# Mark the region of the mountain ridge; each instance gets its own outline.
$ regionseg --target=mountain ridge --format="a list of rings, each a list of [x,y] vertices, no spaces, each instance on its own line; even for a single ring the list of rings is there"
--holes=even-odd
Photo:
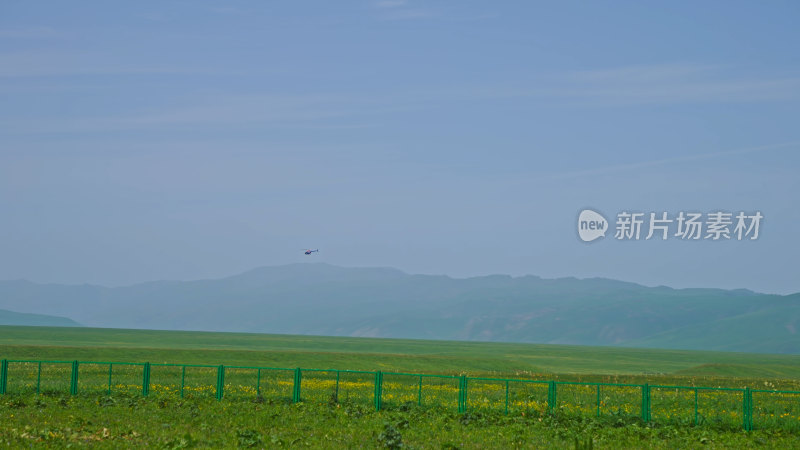
[[[0,281],[0,308],[67,317],[87,326],[126,328],[168,329],[438,339],[476,340],[587,345],[611,345],[714,350],[718,349],[761,352],[800,353],[800,293],[788,295],[763,294],[743,289],[649,287],[635,283],[604,278],[543,278],[535,276],[491,275],[458,279],[443,275],[415,275],[391,268],[345,268],[322,263],[302,263],[282,266],[262,266],[242,273],[217,279],[185,281],[155,281],[114,288],[90,285],[39,284],[20,280]]]
[[[81,327],[82,325],[68,318],[41,314],[29,313],[23,313],[4,309],[0,309],[0,325],[23,326],[37,326],[60,327]]]
[[[388,266],[369,267],[359,266],[339,266],[322,262],[312,263],[295,263],[280,265],[266,265],[253,268],[240,273],[210,278],[183,280],[157,279],[116,286],[106,286],[101,284],[85,283],[73,283],[39,282],[21,278],[0,280],[0,283],[22,283],[40,286],[54,286],[89,287],[107,289],[120,289],[152,284],[193,283],[237,279],[245,275],[256,273],[266,270],[295,267],[311,267],[316,266],[348,270],[382,271],[393,272],[406,276],[435,277],[441,277],[453,280],[466,280],[492,278],[523,279],[527,278],[550,281],[568,280],[585,281],[596,281],[617,283],[652,289],[658,289],[662,288],[675,291],[690,290],[709,290],[731,292],[740,292],[744,294],[771,295],[777,295],[788,296],[800,294],[800,292],[787,294],[767,294],[744,288],[727,289],[710,287],[693,287],[677,288],[665,285],[649,286],[635,282],[603,277],[588,277],[582,278],[570,276],[551,278],[544,278],[538,275],[528,274],[517,276],[497,273],[464,277],[455,277],[443,274],[413,274]]]

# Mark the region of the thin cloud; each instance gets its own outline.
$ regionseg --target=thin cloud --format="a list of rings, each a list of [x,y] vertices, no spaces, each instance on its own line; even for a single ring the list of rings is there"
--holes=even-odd
[[[629,66],[605,69],[590,70],[568,73],[564,85],[554,87],[554,95],[579,99],[594,100],[604,103],[619,104],[634,103],[676,103],[704,101],[746,101],[775,100],[797,97],[800,92],[800,77],[768,78],[754,78],[732,77],[730,68],[716,65],[696,64],[687,64],[664,64]]]
[[[139,14],[139,17],[148,21],[155,22],[166,22],[170,20],[164,13],[156,12],[145,12]]]
[[[318,129],[338,129],[371,127],[376,125],[362,123],[363,119],[373,120],[375,115],[407,110],[400,106],[379,102],[367,97],[332,95],[257,95],[239,96],[212,97],[201,103],[109,117],[82,117],[66,119],[5,120],[0,128],[0,134],[52,133],[75,133],[141,130],[186,130],[201,127],[205,129],[214,128],[222,130],[259,128],[267,125],[294,126]]]
[[[63,34],[52,28],[48,27],[28,27],[26,28],[4,29],[0,29],[0,39],[45,39],[61,37]]]
[[[124,63],[116,63],[109,61],[101,55],[95,55],[83,53],[43,52],[37,51],[33,52],[19,52],[0,54],[0,77],[29,77],[75,75],[137,74],[150,73],[162,73],[175,72],[177,68],[147,66],[136,66]]]
[[[373,3],[374,7],[380,10],[379,17],[382,20],[394,21],[405,20],[426,19],[440,16],[429,9],[418,7],[410,7],[409,3],[405,0],[380,0]]]
[[[398,9],[396,10],[392,10],[386,14],[382,18],[385,20],[402,20],[425,19],[435,17],[434,13],[428,10],[422,9]]]
[[[789,142],[723,151],[706,153],[669,158],[615,165],[583,170],[558,173],[543,177],[549,180],[573,178],[595,175],[600,175],[624,171],[641,169],[670,164],[675,164],[747,154],[763,152],[789,148],[796,148],[800,147],[800,141]]]
[[[185,65],[163,64],[134,64],[110,55],[99,53],[77,52],[73,53],[63,52],[31,51],[23,52],[0,53],[0,78],[5,77],[23,78],[30,77],[46,77],[100,75],[136,75],[197,74],[236,75],[250,72],[237,72],[229,69],[216,67],[202,67],[192,68]]]
[[[669,80],[681,79],[705,74],[711,71],[719,70],[724,67],[717,65],[707,65],[684,63],[670,63],[668,64],[638,65],[626,66],[611,68],[574,71],[567,74],[570,79],[583,82],[604,82],[647,83]]]
[[[529,81],[527,85],[509,86],[466,86],[450,88],[442,88],[429,94],[447,98],[471,98],[477,100],[506,99],[513,98],[521,99],[528,98],[554,101],[566,106],[593,107],[635,106],[653,104],[675,104],[786,101],[800,99],[800,76],[777,77],[768,75],[746,76],[728,75],[737,71],[726,67],[711,65],[673,64],[660,64],[649,66],[628,66],[616,68],[566,72],[558,74],[540,74]]]
[[[395,21],[425,19],[435,19],[440,21],[453,22],[467,22],[478,21],[497,18],[500,15],[496,13],[478,14],[461,14],[460,11],[450,10],[446,11],[420,7],[416,7],[409,4],[407,0],[381,0],[373,3],[373,7],[380,10],[379,16],[380,20]]]
[[[617,105],[662,104],[751,101],[785,100],[799,97],[800,91],[800,78],[784,78],[757,80],[750,79],[732,80],[707,80],[703,81],[655,83],[642,85],[618,84],[578,85],[552,89],[546,93],[554,96],[579,101],[586,105],[613,106]],[[534,95],[543,95],[540,91]]]
[[[374,3],[375,6],[379,8],[395,8],[405,6],[408,2],[405,0],[381,0]]]
[[[216,6],[208,8],[210,12],[218,14],[230,15],[235,14],[242,14],[246,11],[240,8],[228,6]]]
[[[126,75],[167,74],[175,74],[188,73],[189,71],[179,68],[163,66],[164,67],[152,66],[148,67],[142,66],[120,65],[96,65],[92,66],[59,67],[51,66],[26,67],[24,66],[0,66],[0,77],[36,77],[59,76],[102,75]]]

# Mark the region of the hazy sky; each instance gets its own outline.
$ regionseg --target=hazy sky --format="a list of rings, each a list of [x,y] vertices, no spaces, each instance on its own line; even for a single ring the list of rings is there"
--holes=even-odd
[[[651,285],[724,287],[783,293],[800,291],[800,26],[800,3],[795,1],[543,2],[430,1],[272,2],[39,2],[5,0],[0,5],[0,279],[117,285],[156,279],[194,279],[229,275],[258,266],[313,260],[348,266],[393,266],[409,272],[464,276],[496,273],[615,278]],[[588,206],[614,220],[617,212],[762,212],[759,240],[615,240],[612,233],[588,245],[577,239],[577,213]],[[307,246],[321,251],[308,258],[301,253]]]

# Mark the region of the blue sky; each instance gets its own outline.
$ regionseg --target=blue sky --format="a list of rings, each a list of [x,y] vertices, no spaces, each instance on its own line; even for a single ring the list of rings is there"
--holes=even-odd
[[[654,285],[743,288],[776,293],[800,292],[797,263],[800,180],[800,59],[797,2],[437,2],[388,0],[347,2],[42,2],[4,1],[0,11],[0,279],[117,285],[156,279],[193,279],[224,276],[259,266],[316,260],[346,266],[393,266],[410,272],[466,276],[496,273],[615,278]],[[608,237],[587,245],[576,238],[576,216],[586,206],[612,217],[619,211],[761,211],[765,218],[757,241],[617,241]],[[321,249],[310,258],[301,254],[305,247]]]

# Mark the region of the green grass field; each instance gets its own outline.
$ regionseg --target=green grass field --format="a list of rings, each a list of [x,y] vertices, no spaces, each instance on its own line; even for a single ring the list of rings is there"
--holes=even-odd
[[[11,359],[51,359],[246,365],[393,371],[432,373],[519,376],[550,375],[578,377],[587,375],[624,376],[659,374],[687,377],[731,377],[761,379],[790,379],[799,377],[800,355],[778,355],[739,353],[525,344],[303,336],[168,331],[0,326],[0,357]]]
[[[69,364],[44,364],[39,383],[36,364],[11,363],[8,370],[8,393],[0,401],[0,411],[9,419],[0,425],[0,442],[12,446],[86,444],[101,446],[212,447],[308,445],[316,447],[339,447],[349,445],[390,446],[401,441],[411,448],[562,447],[593,441],[596,446],[690,447],[694,445],[800,447],[800,395],[755,394],[755,431],[742,434],[742,391],[700,391],[657,388],[652,391],[652,422],[641,421],[642,397],[640,386],[622,387],[559,385],[555,417],[549,407],[547,384],[513,382],[470,380],[467,414],[457,414],[458,379],[426,377],[424,389],[418,387],[418,377],[390,374],[396,372],[518,379],[795,390],[800,390],[800,356],[543,345],[270,335],[74,328],[5,327],[0,327],[0,358],[12,360],[45,360],[193,364],[384,371],[382,411],[374,411],[374,374],[322,372],[303,372],[301,403],[292,404],[292,372],[228,368],[223,401],[214,400],[217,368],[188,368],[184,386],[180,367],[153,366],[150,396],[142,397],[142,366],[113,365],[113,381],[107,365],[80,363],[79,395],[69,395]]]

